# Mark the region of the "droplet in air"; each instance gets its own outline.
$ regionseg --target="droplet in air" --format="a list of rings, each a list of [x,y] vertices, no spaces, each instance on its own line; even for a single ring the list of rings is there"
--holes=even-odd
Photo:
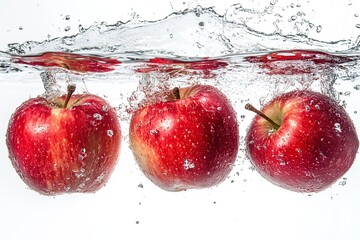
[[[322,31],[322,26],[320,25],[319,24],[316,28],[316,32],[319,33]]]
[[[78,27],[79,32],[84,32],[85,31],[84,27],[80,24]]]
[[[346,181],[340,181],[339,184],[341,186],[345,186],[346,185]]]
[[[70,15],[65,15],[64,20],[70,20]]]
[[[64,29],[65,32],[67,32],[71,30],[71,27],[70,26],[66,26]]]

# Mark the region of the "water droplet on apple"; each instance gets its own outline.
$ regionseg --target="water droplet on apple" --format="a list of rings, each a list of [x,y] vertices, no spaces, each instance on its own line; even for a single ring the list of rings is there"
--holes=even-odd
[[[105,112],[109,111],[108,110],[108,106],[104,105],[103,107],[102,105],[102,110]]]
[[[308,113],[310,111],[310,107],[307,105],[306,104],[305,109]]]
[[[157,135],[159,132],[155,129],[151,129],[150,131],[150,135]]]
[[[217,107],[217,110],[220,111],[223,109],[221,107]]]
[[[99,121],[103,119],[101,118],[103,118],[101,114],[97,113],[96,113],[93,115],[94,119],[99,120]]]
[[[334,125],[335,131],[341,133],[342,132],[340,123],[335,123]]]
[[[101,183],[107,174],[107,172],[102,172],[104,173],[100,173],[102,174],[100,175],[96,178],[95,183]]]
[[[84,188],[85,187],[85,183],[82,183],[78,185],[77,190],[79,192],[81,192]]]
[[[82,148],[78,157],[79,160],[83,160],[87,155],[86,152],[86,148]]]
[[[319,110],[320,108],[321,107],[317,104],[316,103],[315,108]]]
[[[112,137],[114,133],[113,132],[112,130],[107,130],[107,135],[110,137]]]
[[[253,166],[252,166],[248,168],[250,169],[248,170],[255,171],[255,167]]]
[[[195,167],[195,164],[189,161],[188,159],[184,159],[184,164],[183,165],[185,170],[191,169]]]

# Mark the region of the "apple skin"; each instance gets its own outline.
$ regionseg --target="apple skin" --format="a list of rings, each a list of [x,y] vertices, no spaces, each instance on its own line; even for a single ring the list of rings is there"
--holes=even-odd
[[[239,141],[239,132],[236,114],[225,95],[214,87],[205,85],[197,85],[191,87],[179,89],[179,99],[170,98],[164,102],[157,102],[139,109],[133,113],[130,123],[130,143],[137,162],[143,172],[154,184],[167,191],[179,191],[194,188],[207,188],[218,184],[226,178],[232,169],[237,156]]]
[[[100,189],[108,180],[117,162],[121,144],[121,135],[120,124],[115,111],[106,101],[96,95],[86,94],[72,95],[66,108],[59,106],[64,106],[65,96],[60,97],[51,102],[42,97],[32,98],[23,103],[12,116],[9,123],[6,138],[10,158],[15,169],[25,183],[32,189],[44,195],[56,195],[64,193],[83,192],[94,192]]]
[[[323,94],[306,90],[298,90],[278,96],[268,103],[261,111],[280,126],[276,131],[267,120],[258,115],[253,119],[246,136],[246,147],[248,155],[255,168],[264,178],[281,187],[298,192],[319,192],[329,187],[350,169],[355,159],[359,146],[359,142],[354,125],[345,110],[332,99]]]

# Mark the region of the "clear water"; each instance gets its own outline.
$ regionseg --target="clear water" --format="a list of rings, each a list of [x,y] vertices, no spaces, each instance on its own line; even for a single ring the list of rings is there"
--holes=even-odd
[[[284,14],[281,18],[274,8],[277,1],[273,1],[261,11],[243,7],[239,4],[234,5],[223,15],[219,15],[212,9],[196,8],[174,13],[161,20],[151,22],[134,20],[126,23],[119,22],[112,25],[100,23],[85,29],[79,26],[79,34],[36,42],[32,41],[10,44],[0,54],[0,85],[2,90],[1,121],[7,123],[17,106],[29,98],[44,94],[51,96],[65,93],[67,83],[75,83],[78,87],[77,91],[97,94],[108,100],[117,110],[124,135],[122,153],[117,167],[109,183],[90,200],[88,196],[60,196],[55,199],[64,199],[60,206],[66,208],[69,201],[78,201],[81,213],[86,213],[85,207],[80,206],[80,200],[101,205],[102,201],[108,202],[107,211],[121,201],[122,209],[132,212],[128,217],[118,219],[121,224],[146,225],[145,229],[152,228],[151,216],[156,214],[167,215],[171,211],[184,217],[183,209],[189,209],[198,216],[205,216],[209,209],[224,219],[229,226],[246,225],[248,220],[254,223],[254,215],[272,221],[270,216],[282,213],[267,209],[266,205],[271,204],[278,206],[279,199],[289,202],[294,201],[308,206],[309,212],[300,212],[287,205],[283,206],[282,211],[293,211],[299,219],[311,211],[317,211],[317,207],[309,203],[324,203],[324,210],[339,207],[344,203],[339,199],[347,199],[353,205],[356,199],[359,169],[358,158],[348,173],[328,190],[311,196],[292,193],[274,186],[262,179],[254,170],[246,157],[242,141],[236,165],[226,181],[217,187],[204,190],[194,190],[173,194],[160,190],[144,177],[138,168],[128,147],[128,127],[130,114],[144,101],[155,101],[160,96],[152,96],[156,91],[198,83],[215,85],[228,96],[237,112],[240,125],[240,135],[241,141],[254,114],[243,109],[246,102],[259,107],[277,94],[299,88],[306,88],[322,92],[334,98],[345,107],[360,132],[360,117],[358,100],[360,91],[360,39],[356,36],[338,40],[315,39],[316,33],[322,32],[322,25],[311,24],[299,10],[285,20]],[[44,67],[18,63],[13,59],[20,59],[25,56],[42,54],[49,52],[63,52],[115,59],[122,63],[113,65],[111,71],[102,72],[80,71],[57,67]],[[10,183],[0,185],[8,192],[13,192],[14,202],[20,203],[20,199],[25,197],[33,201],[43,202],[47,207],[55,206],[55,202],[48,202],[45,197],[36,195],[26,188],[13,170],[10,161],[6,162],[7,152],[1,152],[1,168],[7,169],[1,177]],[[274,61],[267,65],[253,59],[274,51],[300,49],[321,51],[329,55],[318,54],[309,60]],[[163,58],[187,62],[170,64],[149,63],[152,58]],[[256,209],[246,221],[239,216],[251,203]],[[8,124],[1,124],[2,150],[6,151],[4,135]],[[204,225],[215,226],[208,218],[194,217]],[[221,62],[215,67],[208,67],[204,62],[197,68],[198,61]],[[223,211],[230,211],[226,206],[230,206],[238,213],[228,216]],[[290,28],[283,27],[287,21],[294,21]],[[106,217],[105,213],[95,209],[98,216]],[[155,212],[156,207],[166,209],[162,213]],[[172,203],[176,203],[180,208],[174,211]],[[170,223],[161,222],[172,230]],[[269,216],[261,216],[261,212],[266,212]],[[195,227],[184,225],[182,229]],[[323,220],[318,217],[312,221]],[[296,4],[288,8],[297,8]],[[348,225],[351,231],[356,229]],[[264,203],[264,196],[269,199]],[[194,219],[190,224],[197,224]]]

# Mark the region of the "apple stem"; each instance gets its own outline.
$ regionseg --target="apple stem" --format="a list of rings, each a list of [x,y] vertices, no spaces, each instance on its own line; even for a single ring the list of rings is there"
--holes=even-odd
[[[180,91],[178,87],[176,87],[172,90],[174,91],[172,92],[176,100],[180,99]]]
[[[280,125],[275,122],[270,118],[267,116],[262,112],[257,109],[253,106],[251,104],[247,103],[245,106],[245,109],[249,110],[257,114],[265,119],[272,124],[272,125],[276,130],[280,128]]]
[[[67,108],[67,106],[72,95],[75,92],[76,86],[73,84],[69,85],[67,87],[67,94],[66,99],[64,104],[64,108]]]

